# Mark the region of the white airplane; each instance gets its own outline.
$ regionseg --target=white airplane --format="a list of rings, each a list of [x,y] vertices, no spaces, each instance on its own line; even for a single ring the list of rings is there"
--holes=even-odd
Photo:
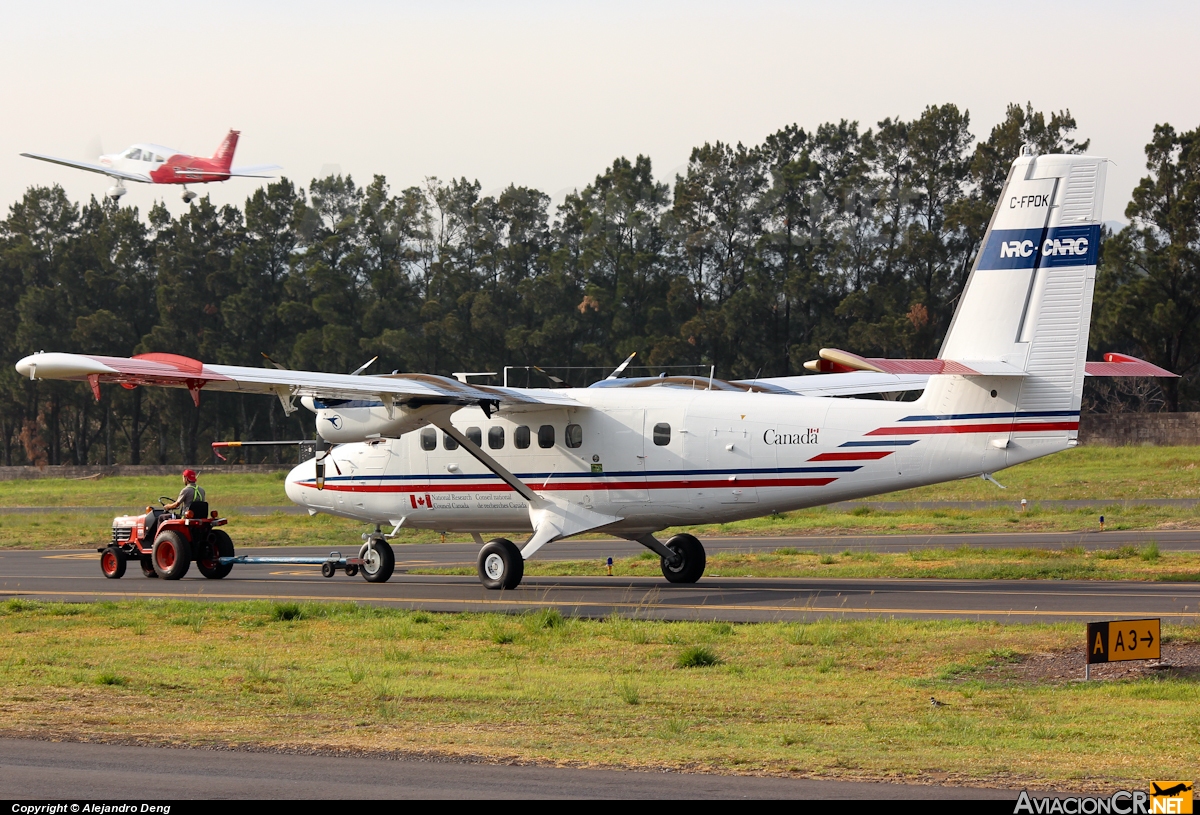
[[[109,176],[115,179],[115,184],[106,191],[106,197],[117,200],[127,192],[123,181],[157,184],[183,184],[182,199],[190,203],[198,194],[188,190],[186,184],[224,181],[232,177],[270,178],[274,175],[263,175],[282,168],[277,165],[264,165],[241,167],[231,167],[241,131],[230,130],[213,156],[209,158],[192,156],[164,146],[146,143],[136,144],[119,153],[100,155],[96,164],[33,153],[21,153],[22,156]]]
[[[640,543],[661,556],[662,574],[672,583],[695,583],[705,570],[705,551],[694,535],[678,534],[663,543],[654,534],[669,526],[733,521],[998,471],[1076,445],[1084,375],[1173,377],[1172,373],[1134,358],[1111,354],[1101,363],[1085,363],[1106,163],[1090,155],[1023,155],[1015,161],[937,360],[882,360],[825,348],[811,367],[829,373],[739,382],[687,377],[608,379],[585,388],[531,389],[480,386],[428,374],[372,376],[209,365],[184,357],[152,353],[130,359],[55,353],[34,354],[16,364],[21,374],[33,378],[88,380],[98,397],[101,382],[187,387],[198,404],[201,389],[276,394],[290,413],[297,399],[315,413],[319,436],[337,446],[294,468],[285,481],[288,497],[302,507],[377,525],[360,552],[368,581],[387,580],[395,563],[382,525],[472,533],[481,546],[477,571],[486,588],[514,589],[522,580],[525,560],[553,541],[596,529]],[[522,548],[501,536],[484,544],[482,534],[502,530],[528,533]],[[916,402],[853,398],[921,389]]]

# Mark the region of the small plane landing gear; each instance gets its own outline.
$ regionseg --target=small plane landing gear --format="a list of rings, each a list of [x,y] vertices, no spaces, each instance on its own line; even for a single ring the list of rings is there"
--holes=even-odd
[[[490,541],[483,546],[478,556],[477,567],[480,579],[485,588],[494,590],[501,589],[515,589],[522,581],[524,569],[524,561],[520,551],[512,541],[501,537]]]
[[[661,558],[661,569],[665,578],[671,583],[696,583],[703,574],[706,566],[706,554],[700,541],[692,535],[684,533],[672,537],[664,546],[676,555],[676,559],[671,561],[664,557]]]
[[[703,574],[706,566],[706,555],[701,542],[695,537],[686,533],[675,535],[664,544],[651,533],[646,533],[634,540],[659,555],[662,573],[669,582],[685,584],[697,582]]]
[[[190,191],[184,185],[183,191],[181,196],[183,201],[190,204],[198,195],[196,192]]]
[[[377,537],[361,548],[359,555],[362,562],[360,570],[364,578],[369,582],[385,582],[392,576],[395,566],[395,557],[391,546],[381,537]]]

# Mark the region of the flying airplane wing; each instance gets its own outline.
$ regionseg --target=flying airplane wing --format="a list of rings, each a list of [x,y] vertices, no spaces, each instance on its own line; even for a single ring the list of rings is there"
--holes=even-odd
[[[276,177],[274,172],[282,169],[281,165],[252,165],[254,166],[233,167],[226,173],[232,177],[271,178]]]
[[[382,376],[344,374],[205,364],[198,360],[171,354],[153,353],[127,358],[61,353],[39,353],[24,358],[16,366],[18,371],[31,379],[88,381],[98,397],[100,383],[115,383],[129,388],[150,385],[188,389],[198,404],[200,390],[272,394],[287,402],[294,397],[311,397],[328,400],[374,399],[385,403],[416,402],[423,404],[491,405],[515,408],[552,405],[577,405],[574,400],[549,390],[535,392],[463,384],[452,378],[422,374],[401,374]]]
[[[114,178],[144,183],[152,183],[152,179],[147,175],[125,172],[101,165],[71,160],[39,154],[27,153],[21,153],[22,156],[83,170],[107,175]]]

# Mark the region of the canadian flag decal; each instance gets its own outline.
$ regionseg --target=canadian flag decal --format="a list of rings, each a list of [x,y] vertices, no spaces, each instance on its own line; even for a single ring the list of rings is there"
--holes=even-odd
[[[410,500],[414,509],[422,508],[429,509],[433,509],[432,499],[428,493],[422,496],[410,494]]]

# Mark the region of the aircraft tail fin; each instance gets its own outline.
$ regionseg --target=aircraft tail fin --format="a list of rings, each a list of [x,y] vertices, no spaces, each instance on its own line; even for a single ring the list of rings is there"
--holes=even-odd
[[[222,142],[211,159],[224,169],[228,170],[232,165],[234,154],[239,140],[240,132],[231,129]]]
[[[1098,251],[1106,166],[1106,159],[1084,155],[1025,155],[1014,161],[938,358],[948,360],[996,360],[1024,372],[1014,406],[1018,412],[1076,412],[1080,409]]]

